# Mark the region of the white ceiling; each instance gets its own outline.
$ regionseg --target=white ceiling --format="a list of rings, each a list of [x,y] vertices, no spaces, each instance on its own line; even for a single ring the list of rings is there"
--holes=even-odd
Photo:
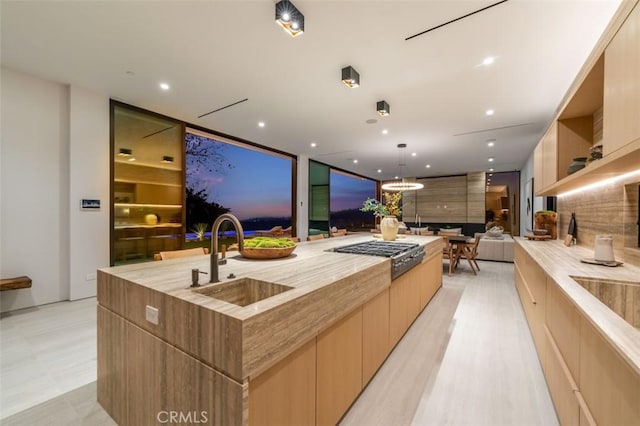
[[[400,172],[398,143],[407,143],[405,176],[433,176],[485,170],[507,171],[521,168],[546,128],[565,93],[619,4],[619,0],[512,0],[409,41],[404,38],[498,1],[293,1],[305,17],[305,34],[292,39],[274,21],[275,1],[24,1],[1,1],[1,56],[3,65],[61,83],[76,85],[102,92],[115,99],[254,142],[296,154],[304,154],[325,163],[377,179],[389,179]],[[361,87],[351,90],[340,82],[340,70],[351,64],[361,75]],[[384,99],[390,104],[391,116],[379,117],[375,111],[376,101]],[[198,116],[247,97],[248,101],[202,118]],[[492,66],[480,65],[487,55],[497,58]],[[161,91],[157,85],[164,80],[172,86],[168,92]],[[494,148],[487,147],[488,139],[496,139]],[[485,116],[486,109],[495,109],[494,116]],[[262,129],[256,125],[261,119],[267,125]]]

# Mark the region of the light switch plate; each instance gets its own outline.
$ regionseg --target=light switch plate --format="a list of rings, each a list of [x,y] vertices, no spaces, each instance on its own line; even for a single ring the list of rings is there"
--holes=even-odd
[[[156,308],[152,306],[147,305],[146,308],[146,320],[153,324],[158,325],[159,323],[159,310]]]

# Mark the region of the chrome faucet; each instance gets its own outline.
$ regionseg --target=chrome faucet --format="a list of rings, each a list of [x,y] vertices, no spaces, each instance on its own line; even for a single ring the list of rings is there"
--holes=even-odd
[[[218,277],[218,265],[226,263],[226,259],[222,260],[218,260],[218,231],[222,223],[226,220],[230,221],[234,225],[236,232],[239,252],[243,250],[243,243],[244,239],[243,234],[243,229],[238,219],[232,214],[225,213],[221,215],[214,221],[211,232],[212,244],[210,258],[211,270],[210,283],[215,283],[220,281]]]

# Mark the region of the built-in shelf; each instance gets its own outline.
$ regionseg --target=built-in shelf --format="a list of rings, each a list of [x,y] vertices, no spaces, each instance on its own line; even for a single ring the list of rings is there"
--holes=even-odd
[[[176,204],[148,204],[142,203],[144,204],[136,203],[114,203],[115,208],[116,207],[129,207],[148,208],[173,208],[178,209],[182,208],[182,205]]]
[[[603,158],[592,163],[583,169],[568,176],[542,190],[539,195],[551,196],[555,196],[592,184],[628,173],[640,170],[640,138],[626,145]]]
[[[145,181],[138,180],[122,179],[114,179],[115,184],[116,183],[131,184],[137,184],[156,185],[160,186],[173,187],[182,188],[182,184],[168,183],[161,182]]]

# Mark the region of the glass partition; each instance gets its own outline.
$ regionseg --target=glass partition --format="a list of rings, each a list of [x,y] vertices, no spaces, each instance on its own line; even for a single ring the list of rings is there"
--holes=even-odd
[[[329,235],[329,207],[330,199],[329,195],[330,169],[327,165],[311,160],[309,162],[309,227],[308,234],[311,235],[323,234],[328,237]]]
[[[184,128],[182,123],[151,113],[112,102],[112,141],[113,155],[112,212],[113,226],[111,250],[111,263],[115,265],[120,264],[152,260],[155,252],[181,249],[183,237],[183,152],[182,144]]]

